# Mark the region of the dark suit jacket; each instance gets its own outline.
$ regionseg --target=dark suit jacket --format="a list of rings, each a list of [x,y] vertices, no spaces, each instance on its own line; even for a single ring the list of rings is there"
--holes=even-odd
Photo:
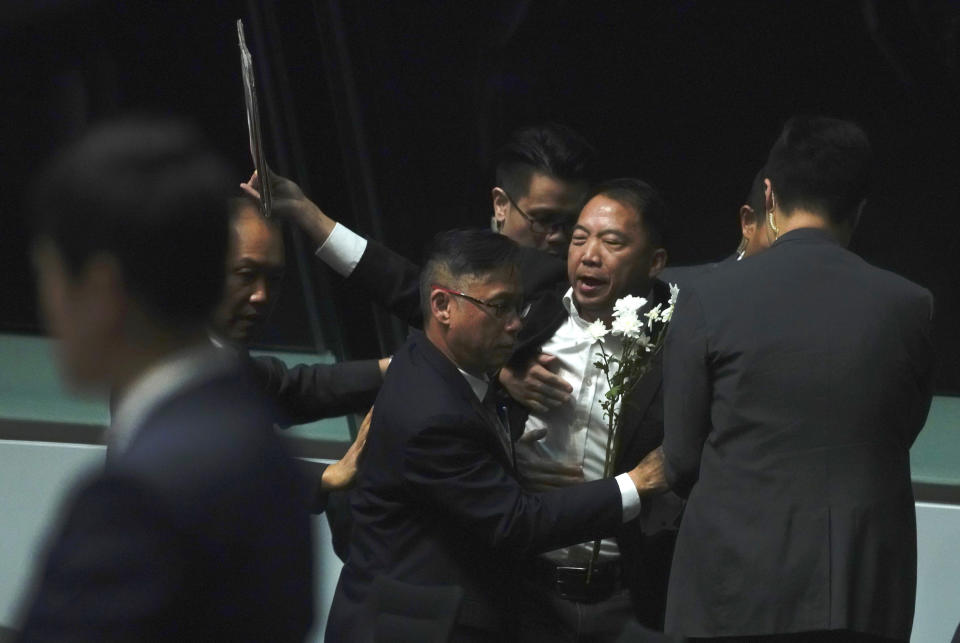
[[[361,610],[372,580],[379,575],[418,585],[461,585],[466,593],[458,622],[458,633],[473,628],[503,634],[509,630],[509,611],[518,559],[531,554],[613,533],[622,519],[621,496],[615,480],[602,480],[544,494],[526,493],[512,474],[512,458],[494,415],[482,406],[460,371],[418,331],[396,354],[378,397],[356,487],[351,495],[355,525],[348,558],[339,580],[327,628],[327,640],[345,641],[364,640],[364,627],[373,620]]]
[[[656,628],[662,627],[667,584],[676,526],[684,503],[672,493],[644,503],[642,517],[620,527],[617,535],[623,557],[625,583],[630,586],[637,616],[643,623]],[[539,352],[543,343],[551,337],[567,316],[561,297],[570,286],[563,261],[541,251],[522,247],[520,264],[521,280],[527,301],[531,303],[531,309],[520,335],[520,344],[511,362],[522,364]],[[419,308],[419,268],[380,244],[369,241],[363,256],[350,277],[350,282],[372,294],[374,299],[411,324],[417,326],[423,323]],[[661,371],[658,356],[657,363],[635,390],[628,403],[632,411],[626,419],[616,473],[630,470],[650,451],[661,444],[663,433]],[[528,410],[504,396],[502,400],[508,407],[509,425],[514,441],[523,432]],[[655,299],[664,304],[670,296],[667,286],[658,280],[654,287]]]
[[[279,412],[278,423],[282,426],[301,424],[352,413],[365,414],[372,405],[382,381],[378,360],[365,360],[341,362],[329,365],[320,364],[289,367],[279,359],[271,357],[260,357],[251,359],[247,355],[247,361],[263,393],[275,406]]]
[[[277,424],[282,428],[351,413],[365,414],[373,404],[382,381],[378,360],[345,361],[329,365],[320,364],[289,367],[281,360],[268,356],[253,358],[244,350],[240,355],[242,362],[248,369],[261,392],[272,402],[277,411]],[[309,506],[312,513],[322,513],[327,509],[332,495],[321,488],[321,479],[328,464],[299,460],[300,465],[310,485]],[[342,551],[342,531],[333,526],[336,516],[329,516],[337,555]]]
[[[644,501],[641,516],[621,526],[616,535],[622,558],[624,583],[630,588],[637,618],[647,626],[662,628],[667,584],[676,530],[683,508],[683,501],[672,493]],[[663,436],[662,355],[657,354],[651,369],[638,383],[625,403],[620,448],[615,465],[616,475],[631,470],[647,453],[660,446]],[[551,338],[569,316],[561,298],[569,287],[565,281],[549,292],[537,294],[519,337],[519,346],[510,362],[521,366],[541,352],[543,344]],[[521,435],[529,414],[529,409],[505,396],[514,440]],[[660,280],[653,282],[654,302],[666,305],[669,298],[669,288]]]
[[[248,383],[235,374],[224,374],[179,392],[151,412],[123,452],[109,456],[105,470],[82,486],[71,502],[59,532],[50,549],[36,595],[22,628],[22,641],[303,641],[312,620],[312,547],[303,481],[272,430],[273,415]]]
[[[799,229],[783,235],[769,250],[706,276],[682,290],[667,340],[664,364],[666,473],[670,484],[690,497],[678,539],[668,595],[667,629],[691,636],[724,636],[834,629],[849,629],[902,640],[910,637],[917,577],[915,515],[910,476],[909,449],[924,423],[931,399],[931,293],[889,272],[872,267],[818,229]]]
[[[669,284],[674,284],[683,289],[686,285],[694,283],[703,277],[713,273],[713,272],[738,262],[736,253],[720,261],[688,266],[668,266],[662,270],[658,278],[663,282]]]

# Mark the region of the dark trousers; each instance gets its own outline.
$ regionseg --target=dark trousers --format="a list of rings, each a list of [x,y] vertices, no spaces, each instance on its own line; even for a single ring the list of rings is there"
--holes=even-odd
[[[628,590],[620,589],[607,599],[593,603],[582,603],[562,598],[551,590],[534,583],[524,581],[523,596],[518,605],[519,635],[517,640],[521,643],[602,643],[615,641],[628,623],[635,619]]]

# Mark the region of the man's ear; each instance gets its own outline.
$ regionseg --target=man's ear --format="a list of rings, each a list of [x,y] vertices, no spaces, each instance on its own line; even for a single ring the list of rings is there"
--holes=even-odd
[[[494,231],[499,232],[502,230],[508,212],[510,207],[510,201],[503,189],[499,187],[494,187],[491,192],[493,209],[493,223]]]
[[[745,239],[750,240],[756,233],[761,223],[757,215],[750,205],[745,204],[740,207],[739,215],[742,235]]]
[[[116,259],[108,255],[101,254],[90,259],[84,269],[78,285],[82,288],[89,304],[87,308],[91,318],[106,332],[118,336],[123,330],[127,315],[129,302],[124,283],[122,271]]]
[[[657,248],[652,252],[650,267],[648,275],[651,279],[656,278],[659,274],[666,266],[668,257],[666,249],[662,248]]]
[[[775,208],[775,197],[771,182],[768,178],[764,178],[764,205],[765,209],[763,213],[760,213],[761,216],[766,217],[768,212],[769,212]]]
[[[452,303],[452,297],[446,292],[439,290],[433,290],[430,296],[431,314],[438,323],[444,326],[448,326],[450,322],[451,309]]]

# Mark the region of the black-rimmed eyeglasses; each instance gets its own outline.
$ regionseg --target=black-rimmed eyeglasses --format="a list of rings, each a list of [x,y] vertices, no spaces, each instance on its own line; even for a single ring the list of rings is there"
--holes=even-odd
[[[536,218],[526,213],[506,191],[501,188],[504,194],[513,207],[525,220],[535,234],[547,234],[556,230],[562,231],[568,235],[575,224],[576,216],[569,214],[554,214],[540,218]]]
[[[501,320],[506,319],[511,312],[518,318],[522,320],[526,317],[530,309],[530,304],[517,300],[506,302],[488,302],[459,291],[453,290],[436,284],[432,284],[431,288],[437,290],[461,297],[476,304],[487,308],[495,318]]]

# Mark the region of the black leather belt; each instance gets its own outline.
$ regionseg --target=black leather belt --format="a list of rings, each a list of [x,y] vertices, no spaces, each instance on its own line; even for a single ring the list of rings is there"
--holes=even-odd
[[[562,598],[576,602],[589,603],[599,602],[608,598],[621,588],[621,565],[619,560],[597,561],[594,566],[588,584],[587,580],[588,566],[579,562],[556,562],[539,556],[531,564],[531,575],[537,584],[553,591]]]

